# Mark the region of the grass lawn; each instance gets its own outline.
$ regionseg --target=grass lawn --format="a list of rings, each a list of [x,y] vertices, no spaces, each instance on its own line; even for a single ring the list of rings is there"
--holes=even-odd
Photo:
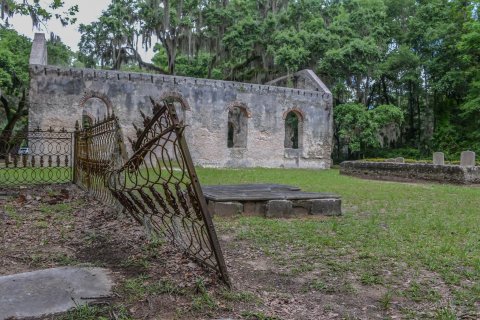
[[[47,167],[18,167],[0,168],[0,187],[13,185],[32,184],[63,183],[71,182],[72,178],[72,169],[68,167]]]
[[[372,181],[339,175],[337,170],[324,171],[263,169],[226,170],[198,169],[202,184],[256,183],[265,182],[299,185],[304,191],[333,192],[342,196],[343,216],[324,219],[277,220],[249,217],[234,219],[216,219],[217,232],[233,234],[237,240],[246,240],[250,245],[258,248],[278,266],[284,268],[293,276],[305,274],[316,274],[306,288],[325,292],[343,290],[356,291],[359,295],[370,286],[384,288],[378,302],[383,309],[389,309],[395,301],[411,301],[403,304],[402,315],[415,317],[425,315],[449,319],[472,312],[477,315],[480,307],[480,188],[437,184],[418,184]]]
[[[141,228],[125,217],[119,219],[98,202],[85,196],[77,189],[68,186],[69,197],[64,200],[61,185],[51,190],[37,186],[20,192],[40,197],[19,197],[0,201],[0,226],[5,226],[2,247],[4,260],[0,265],[0,275],[60,265],[91,264],[112,269],[117,275],[116,298],[105,306],[99,305],[80,307],[72,312],[47,319],[217,319],[224,318],[258,320],[295,319],[480,319],[480,187],[403,183],[364,180],[339,175],[338,170],[252,169],[233,170],[197,168],[201,184],[278,183],[300,186],[304,191],[333,192],[342,196],[343,215],[339,217],[324,217],[312,216],[295,219],[268,219],[256,217],[213,218],[235,290],[229,291],[160,241],[146,239]]]

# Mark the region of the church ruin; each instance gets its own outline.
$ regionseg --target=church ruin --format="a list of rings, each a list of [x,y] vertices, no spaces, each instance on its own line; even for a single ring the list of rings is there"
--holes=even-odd
[[[332,95],[328,89],[311,70],[302,70],[294,75],[294,88],[283,87],[287,78],[280,78],[264,85],[166,75],[90,69],[66,68],[47,65],[46,41],[43,34],[35,34],[30,61],[29,128],[73,129],[77,120],[87,126],[111,113],[117,116],[123,131],[123,141],[136,137],[135,125],[139,127],[142,120],[140,113],[152,115],[150,97],[155,101],[169,96],[177,101],[177,113],[187,126],[186,137],[194,163],[205,167],[273,167],[326,169],[330,167],[333,131]]]

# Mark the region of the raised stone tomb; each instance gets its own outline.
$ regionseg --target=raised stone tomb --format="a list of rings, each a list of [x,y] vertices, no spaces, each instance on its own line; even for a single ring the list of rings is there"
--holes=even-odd
[[[309,215],[341,215],[341,200],[340,196],[330,193],[324,193],[304,192],[299,188],[294,186],[274,184],[243,184],[239,185],[225,185],[203,186],[202,188],[211,213],[223,216],[248,215],[262,216],[270,218],[288,218]]]

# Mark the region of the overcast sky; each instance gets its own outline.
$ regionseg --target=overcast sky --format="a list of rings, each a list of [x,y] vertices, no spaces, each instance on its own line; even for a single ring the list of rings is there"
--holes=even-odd
[[[78,43],[80,40],[80,33],[78,32],[78,28],[81,23],[88,24],[96,20],[100,17],[102,10],[106,9],[111,0],[63,0],[65,9],[77,4],[78,5],[77,22],[64,28],[59,21],[53,18],[44,26],[42,26],[40,30],[33,29],[31,20],[29,16],[16,16],[9,21],[18,32],[32,39],[35,32],[44,32],[48,40],[49,34],[52,32],[59,36],[65,44],[69,46],[74,51],[78,51]],[[150,61],[154,53],[151,51],[144,53],[140,52],[144,60]],[[47,8],[50,1],[40,0],[40,3]]]

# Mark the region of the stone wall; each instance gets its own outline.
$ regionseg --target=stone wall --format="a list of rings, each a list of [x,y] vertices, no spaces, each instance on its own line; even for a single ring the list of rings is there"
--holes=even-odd
[[[456,165],[437,165],[422,163],[404,163],[382,162],[346,161],[341,163],[340,168],[340,174],[354,176],[365,178],[394,181],[432,181],[445,183],[464,184],[480,184],[480,167],[464,167]]]
[[[104,103],[106,109],[118,116],[125,138],[134,136],[135,131],[132,122],[141,125],[140,111],[151,115],[151,106],[150,97],[156,100],[172,95],[183,101],[186,107],[182,112],[187,125],[186,134],[193,160],[198,165],[218,167],[280,167],[329,168],[331,164],[332,132],[332,95],[318,78],[319,83],[309,78],[311,90],[286,88],[282,87],[164,75],[158,75],[87,69],[63,68],[38,64],[31,64],[30,69],[31,82],[30,91],[29,127],[64,128],[72,130],[77,120],[81,121],[85,106],[89,100],[95,99]],[[248,116],[247,123],[246,148],[227,148],[228,124],[228,113],[235,105],[243,108]],[[301,149],[284,148],[285,130],[285,117],[291,109],[302,117]],[[39,49],[34,42],[33,50]]]

